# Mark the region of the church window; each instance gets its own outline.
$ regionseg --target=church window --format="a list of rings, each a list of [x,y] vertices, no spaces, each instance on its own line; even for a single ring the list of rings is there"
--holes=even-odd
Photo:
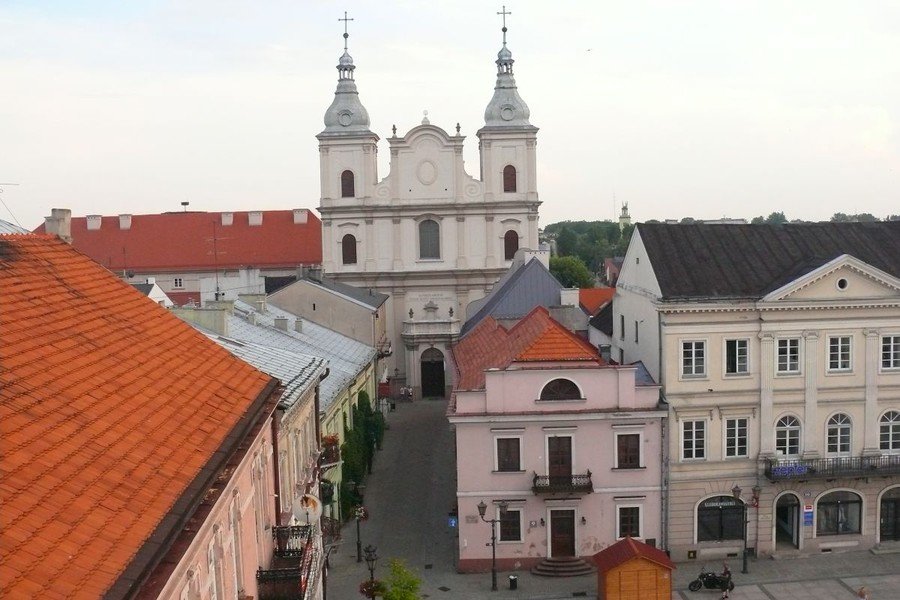
[[[514,230],[508,230],[504,236],[504,252],[505,260],[511,260],[514,258],[515,254],[519,247],[519,238],[518,233]]]
[[[342,239],[342,261],[344,265],[357,264],[357,245],[355,236],[351,234],[345,234]]]
[[[341,175],[341,198],[350,198],[355,197],[355,181],[353,172],[349,170],[344,170]]]
[[[440,259],[440,231],[438,223],[434,220],[428,219],[419,223],[419,239],[420,259]]]
[[[506,193],[513,193],[517,191],[516,178],[516,168],[510,164],[503,168],[503,191]]]

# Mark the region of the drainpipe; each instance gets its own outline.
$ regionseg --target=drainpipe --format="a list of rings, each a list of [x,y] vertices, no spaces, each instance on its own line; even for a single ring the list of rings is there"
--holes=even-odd
[[[314,419],[317,451],[321,451],[321,430],[320,407],[320,387],[318,384],[315,389],[314,398]],[[322,578],[322,591],[323,593],[322,600],[327,600],[327,585],[328,571],[327,566],[321,572]],[[325,555],[325,563],[327,564],[328,557],[324,542],[324,535],[323,520],[325,515],[323,510],[320,519],[320,534],[322,538],[322,550]],[[330,369],[327,367],[319,377],[320,383],[330,375]],[[321,476],[317,471],[317,479]],[[320,492],[316,490],[317,497]]]
[[[279,465],[278,432],[278,408],[272,414],[272,421],[271,425],[272,431],[273,455],[273,478],[275,490],[275,500],[276,526],[281,526],[281,500],[280,496],[281,492],[280,483]]]

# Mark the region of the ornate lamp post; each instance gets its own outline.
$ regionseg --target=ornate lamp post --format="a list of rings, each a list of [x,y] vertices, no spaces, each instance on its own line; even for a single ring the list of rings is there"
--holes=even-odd
[[[748,574],[748,554],[747,549],[748,527],[749,523],[748,514],[748,504],[741,499],[742,490],[737,484],[731,489],[734,499],[742,502],[743,514],[743,541],[742,564],[742,574]],[[756,485],[752,488],[752,507],[758,507],[759,499],[761,490],[760,486]]]
[[[365,558],[370,574],[370,586],[371,594],[370,599],[375,600],[375,583],[374,573],[376,562],[378,559],[376,552],[377,548],[370,544],[365,547]]]
[[[485,519],[487,506],[482,500],[477,506],[480,518],[485,522],[491,524],[491,535],[492,561],[491,573],[492,575],[492,591],[498,591],[497,581],[496,558],[496,526],[506,515],[508,506],[507,502],[503,501],[499,502],[498,505],[500,519]]]
[[[367,511],[361,504],[354,509],[356,524],[356,538],[357,562],[362,562],[362,549],[360,533],[360,521],[367,519]],[[357,483],[351,480],[347,482],[347,487],[352,491],[356,490],[361,502],[366,485],[362,483],[357,484]]]

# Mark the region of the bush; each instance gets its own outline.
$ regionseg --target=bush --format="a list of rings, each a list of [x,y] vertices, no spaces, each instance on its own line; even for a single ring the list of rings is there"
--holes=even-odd
[[[384,600],[419,600],[419,591],[422,581],[414,572],[407,568],[404,562],[398,559],[391,559],[389,562],[390,574],[386,580],[387,588],[383,596]]]

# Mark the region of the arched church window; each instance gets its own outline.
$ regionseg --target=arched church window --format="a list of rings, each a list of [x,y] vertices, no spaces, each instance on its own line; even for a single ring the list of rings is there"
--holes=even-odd
[[[420,250],[419,255],[419,259],[440,259],[440,231],[438,223],[430,218],[419,223],[419,246]]]
[[[357,264],[357,244],[355,236],[351,234],[345,234],[342,239],[342,261],[344,265]]]
[[[506,193],[513,193],[517,191],[516,178],[516,168],[511,165],[506,165],[503,170],[503,191]]]
[[[350,170],[344,170],[341,175],[341,198],[350,198],[355,197],[355,180],[353,172]]]
[[[505,260],[512,260],[519,247],[519,238],[518,233],[514,230],[508,230],[504,236],[504,252]]]

